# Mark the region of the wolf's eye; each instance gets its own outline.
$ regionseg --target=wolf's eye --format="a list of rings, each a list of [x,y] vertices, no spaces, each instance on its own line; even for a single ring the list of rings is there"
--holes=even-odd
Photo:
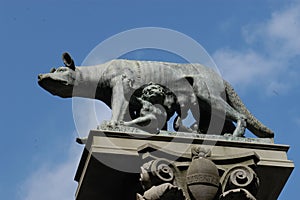
[[[65,68],[59,68],[55,71],[58,72],[63,72],[68,70]]]

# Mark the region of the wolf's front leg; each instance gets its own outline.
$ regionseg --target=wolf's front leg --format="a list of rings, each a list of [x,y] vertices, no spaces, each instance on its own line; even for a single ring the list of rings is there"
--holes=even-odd
[[[114,86],[113,85],[112,100],[111,98],[112,103],[111,105],[112,111],[112,116],[111,120],[115,122],[122,121],[123,121],[126,119],[126,115],[128,115],[128,111],[127,113],[129,103],[125,98],[123,89],[122,82],[121,80],[116,80]]]

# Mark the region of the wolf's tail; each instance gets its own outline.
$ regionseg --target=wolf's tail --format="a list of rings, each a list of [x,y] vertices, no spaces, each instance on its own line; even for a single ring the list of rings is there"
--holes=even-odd
[[[247,128],[253,133],[257,136],[261,138],[273,138],[275,133],[263,124],[257,119],[253,116],[243,103],[239,96],[237,94],[234,90],[232,86],[226,81],[224,81],[225,89],[227,96],[227,100],[230,105],[240,113],[245,115],[247,119]]]

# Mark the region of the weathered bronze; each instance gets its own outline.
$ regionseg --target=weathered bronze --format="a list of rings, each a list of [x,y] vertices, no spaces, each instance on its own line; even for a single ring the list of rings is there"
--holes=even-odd
[[[64,53],[63,58],[66,67],[60,67],[46,74],[40,74],[38,78],[39,85],[54,95],[66,98],[77,96],[98,99],[107,104],[112,110],[112,117],[111,121],[114,123],[124,121],[124,125],[135,125],[148,122],[152,122],[149,130],[155,133],[164,128],[167,120],[173,112],[177,112],[177,117],[174,123],[175,130],[192,131],[197,131],[203,133],[207,133],[212,115],[218,118],[223,113],[225,117],[220,123],[224,123],[224,128],[217,133],[209,133],[212,134],[228,133],[239,137],[243,136],[246,128],[259,137],[264,138],[270,138],[274,137],[273,132],[256,119],[247,109],[242,102],[229,83],[221,78],[215,71],[200,64],[183,64],[160,62],[125,60],[114,60],[100,65],[80,67],[75,67],[74,61],[68,53]],[[190,110],[196,121],[192,127],[186,127],[182,125],[182,120],[187,117]],[[159,99],[154,99],[146,97],[146,92],[153,92]],[[162,90],[160,94],[156,92],[160,86]],[[142,90],[150,86],[149,91]],[[235,128],[232,122],[237,122]],[[162,124],[161,119],[166,119]],[[132,99],[132,95],[137,96]]]

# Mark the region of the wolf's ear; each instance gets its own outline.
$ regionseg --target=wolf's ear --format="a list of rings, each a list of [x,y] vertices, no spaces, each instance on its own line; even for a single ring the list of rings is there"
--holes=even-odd
[[[69,53],[66,52],[62,54],[62,59],[66,67],[67,67],[75,71],[75,65],[73,60],[69,54]]]

